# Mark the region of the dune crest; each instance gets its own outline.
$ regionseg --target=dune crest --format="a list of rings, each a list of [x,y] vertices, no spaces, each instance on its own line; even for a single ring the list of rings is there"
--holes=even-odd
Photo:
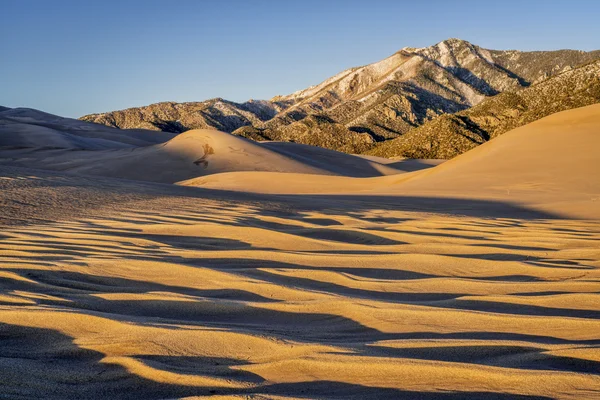
[[[170,140],[175,135],[165,132],[157,132],[139,129],[117,129],[105,126],[73,119],[61,117],[33,109],[25,108],[18,108],[10,109],[0,109],[0,147],[25,148],[38,148],[94,150],[129,148],[141,146],[146,146]]]

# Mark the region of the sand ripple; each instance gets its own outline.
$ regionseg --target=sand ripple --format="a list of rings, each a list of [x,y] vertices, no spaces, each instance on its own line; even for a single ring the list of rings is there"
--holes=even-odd
[[[293,211],[283,203],[263,204],[250,201],[227,203],[203,199],[156,198],[125,203],[93,219],[82,214],[67,220],[4,228],[0,236],[0,377],[2,398],[93,398],[167,398],[193,396],[324,397],[451,399],[478,398],[594,398],[600,395],[600,223],[592,221],[467,217],[388,210],[356,201],[352,210],[333,203],[316,211]]]

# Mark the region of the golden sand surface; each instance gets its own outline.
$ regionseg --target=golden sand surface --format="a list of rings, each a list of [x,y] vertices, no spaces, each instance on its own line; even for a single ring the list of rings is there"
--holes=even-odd
[[[600,398],[600,218],[594,218],[598,158],[588,157],[599,148],[581,148],[576,162],[544,143],[546,157],[533,157],[534,165],[561,163],[564,174],[506,172],[492,141],[478,152],[421,172],[364,179],[363,186],[377,180],[386,184],[354,191],[357,179],[321,175],[322,182],[341,180],[334,193],[319,195],[288,190],[278,194],[259,194],[260,190],[229,191],[84,176],[5,166],[0,169],[0,398],[94,399],[228,398],[586,399]],[[599,116],[594,125],[583,115],[564,119],[563,132],[599,132],[600,108],[586,109]],[[472,159],[484,160],[495,180],[489,187],[466,173],[480,174]],[[294,174],[245,172],[286,179],[292,188]],[[520,141],[518,134],[496,142],[503,146]],[[538,179],[540,190],[518,185]],[[493,194],[506,192],[512,186],[511,198]],[[342,179],[352,183],[344,193]],[[582,169],[590,172],[587,180],[580,176]],[[557,133],[555,147],[564,148]],[[304,174],[304,183],[318,178]],[[219,174],[207,178],[217,185]]]

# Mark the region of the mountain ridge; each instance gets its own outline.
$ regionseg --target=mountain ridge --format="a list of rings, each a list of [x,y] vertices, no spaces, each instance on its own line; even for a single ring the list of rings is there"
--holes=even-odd
[[[600,103],[600,60],[598,60],[559,74],[522,90],[514,92],[506,92],[490,98],[473,107],[454,114],[442,115],[399,137],[379,144],[365,153],[381,157],[436,158],[446,159],[452,158],[511,130],[535,121],[552,114],[559,112]]]
[[[513,50],[489,50],[460,39],[451,38],[428,47],[418,48],[405,47],[380,61],[362,66],[349,68],[317,84],[288,95],[276,96],[269,100],[250,100],[241,104],[219,98],[187,103],[165,102],[118,111],[86,115],[80,119],[121,128],[142,128],[178,133],[191,129],[213,128],[255,140],[273,140],[290,141],[354,153],[366,152],[378,142],[399,137],[442,114],[453,114],[472,107],[493,96],[509,91],[518,91],[582,64],[600,58],[600,51],[563,50],[524,52]]]

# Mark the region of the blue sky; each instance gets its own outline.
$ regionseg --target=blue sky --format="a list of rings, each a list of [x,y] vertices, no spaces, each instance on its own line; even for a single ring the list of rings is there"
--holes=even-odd
[[[487,48],[502,49],[543,50],[570,48],[589,50],[600,48],[600,1],[440,1],[326,0],[278,1],[272,0],[220,1],[48,0],[0,0],[0,105],[30,107],[65,116],[76,117],[89,113],[108,111],[163,101],[198,101],[219,96],[234,101],[269,98],[279,94],[286,94],[317,83],[344,69],[377,61],[406,46],[419,47],[431,45],[450,37],[462,38]]]

